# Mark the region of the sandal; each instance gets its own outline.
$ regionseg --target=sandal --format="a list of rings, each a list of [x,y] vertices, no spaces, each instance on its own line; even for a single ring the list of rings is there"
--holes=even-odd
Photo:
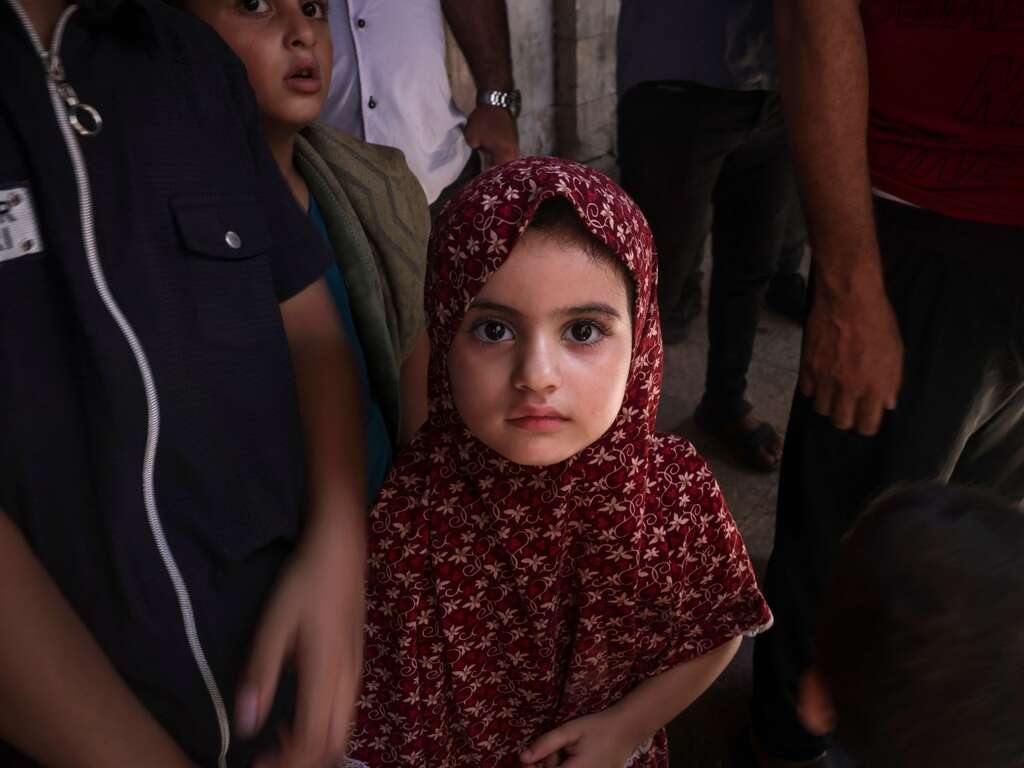
[[[743,417],[729,421],[717,422],[709,417],[702,405],[697,408],[694,417],[694,422],[701,431],[721,440],[745,467],[760,472],[771,472],[776,470],[781,462],[782,439],[774,427],[766,422],[759,422],[756,427],[748,428],[744,423]],[[780,459],[772,458],[772,453],[777,453]],[[773,446],[777,451],[770,450]]]

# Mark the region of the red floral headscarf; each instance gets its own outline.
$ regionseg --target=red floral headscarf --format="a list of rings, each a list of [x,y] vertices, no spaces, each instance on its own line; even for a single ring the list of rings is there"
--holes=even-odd
[[[352,757],[369,765],[427,768],[518,766],[518,752],[545,731],[567,720],[608,708],[645,679],[705,653],[739,635],[759,632],[772,622],[741,539],[709,468],[687,440],[653,433],[662,380],[662,349],[656,301],[656,269],[651,232],[636,204],[608,178],[586,166],[551,158],[526,158],[497,167],[473,180],[443,211],[431,237],[426,303],[432,349],[429,421],[398,460],[370,516],[366,648],[363,689],[353,741]],[[525,467],[509,461],[479,442],[464,426],[450,395],[447,356],[455,334],[475,296],[509,256],[542,201],[555,197],[567,198],[583,222],[624,263],[635,284],[632,361],[622,408],[609,432],[575,456],[553,467]],[[663,732],[634,756],[630,766],[668,766]]]

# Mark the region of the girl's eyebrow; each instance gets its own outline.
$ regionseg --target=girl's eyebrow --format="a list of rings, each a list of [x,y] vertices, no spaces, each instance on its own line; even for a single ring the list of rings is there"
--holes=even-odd
[[[610,305],[602,302],[594,302],[582,305],[569,307],[559,310],[559,313],[565,315],[578,315],[598,313],[606,315],[616,319],[621,319],[621,313]]]
[[[568,307],[557,310],[557,314],[565,316],[574,316],[598,313],[603,314],[618,320],[622,319],[620,312],[610,305],[603,302],[593,302],[581,305]],[[474,310],[484,310],[501,313],[514,318],[520,319],[524,317],[523,313],[516,309],[496,302],[485,300],[474,300],[469,309]]]
[[[499,303],[486,300],[480,300],[478,299],[473,301],[469,308],[471,310],[487,310],[505,314],[512,317],[519,318],[523,318],[523,313],[511,307]]]

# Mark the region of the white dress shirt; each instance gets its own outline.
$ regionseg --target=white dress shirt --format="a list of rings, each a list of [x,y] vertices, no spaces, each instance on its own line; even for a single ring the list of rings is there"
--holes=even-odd
[[[433,202],[458,176],[472,154],[462,132],[466,117],[454,105],[446,67],[444,26],[440,0],[331,0],[328,16],[333,39],[334,55],[331,89],[320,120],[373,143],[397,147],[404,152],[408,164],[424,188],[428,202]]]

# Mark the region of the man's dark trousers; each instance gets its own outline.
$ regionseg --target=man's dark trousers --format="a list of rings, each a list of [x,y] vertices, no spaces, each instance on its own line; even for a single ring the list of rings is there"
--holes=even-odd
[[[879,434],[870,438],[837,430],[813,411],[811,401],[796,393],[790,419],[781,474],[774,550],[768,566],[765,592],[777,620],[773,629],[758,639],[755,648],[753,726],[761,745],[774,757],[796,760],[812,758],[826,746],[799,726],[794,705],[799,680],[812,658],[812,640],[816,603],[841,539],[871,498],[891,484],[929,479],[990,487],[1015,501],[1024,498],[1024,292],[1024,229],[956,220],[894,202],[876,202],[879,239],[888,294],[897,316],[905,347],[904,378],[897,409],[886,416]]]
[[[705,401],[713,420],[733,420],[751,409],[745,400],[746,378],[764,294],[781,251],[795,191],[780,102],[775,92],[722,90],[685,82],[644,82],[625,93],[619,104],[619,158],[622,186],[637,201],[651,225],[659,257],[659,302],[663,325],[670,327],[682,319],[708,231],[712,233],[713,267],[708,321],[710,342]]]

